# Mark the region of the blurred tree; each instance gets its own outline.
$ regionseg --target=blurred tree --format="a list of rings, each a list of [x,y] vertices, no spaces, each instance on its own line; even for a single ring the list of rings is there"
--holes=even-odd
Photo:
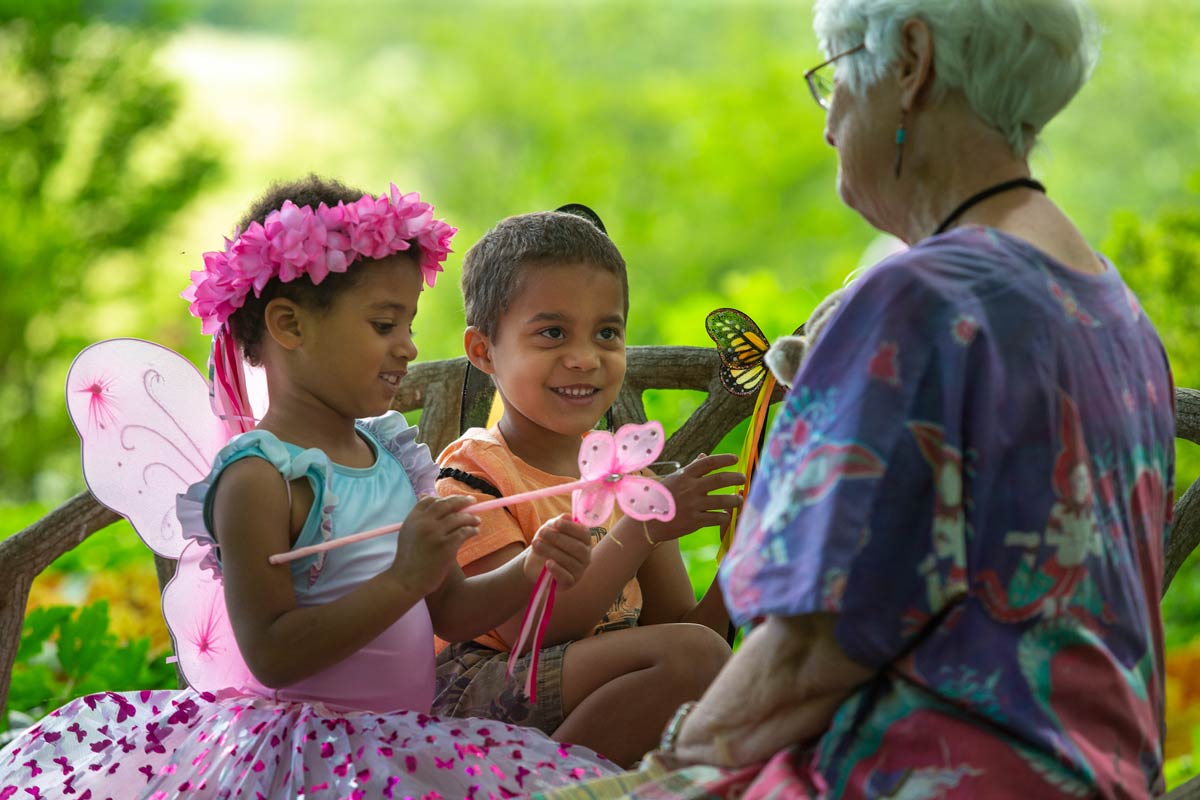
[[[1188,181],[1194,193],[1192,203],[1166,209],[1154,218],[1144,219],[1130,212],[1118,212],[1113,219],[1113,228],[1106,243],[1106,250],[1121,269],[1126,280],[1136,292],[1157,328],[1172,359],[1177,385],[1200,386],[1200,341],[1195,337],[1200,325],[1200,307],[1194,299],[1200,297],[1200,171]]]
[[[1146,221],[1131,213],[1116,214],[1106,248],[1154,321],[1170,357],[1177,386],[1200,387],[1200,340],[1196,335],[1200,325],[1200,239],[1200,202],[1194,202],[1167,209],[1155,218]],[[1164,614],[1168,646],[1180,646],[1200,639],[1200,550],[1180,568],[1164,601]],[[1176,480],[1177,497],[1200,475],[1200,448],[1181,442],[1177,449],[1178,459]],[[1200,171],[1187,182],[1194,195],[1200,195]]]
[[[809,98],[802,71],[820,61],[807,4],[749,0],[610,0],[565,4],[452,0],[436,5],[400,1],[383,9],[360,3],[348,14],[316,1],[255,24],[276,31],[283,20],[304,37],[304,52],[314,65],[303,85],[314,108],[339,108],[354,123],[359,161],[345,160],[355,170],[403,177],[426,192],[461,228],[460,250],[503,216],[577,200],[600,211],[631,266],[630,342],[705,344],[703,314],[720,304],[742,307],[773,337],[792,330],[820,298],[863,262],[876,232],[839,201],[835,189],[836,156],[823,139],[824,114]],[[1114,207],[1151,216],[1164,204],[1183,201],[1178,171],[1194,168],[1194,134],[1183,110],[1200,108],[1200,52],[1186,43],[1200,16],[1195,0],[1095,0],[1104,31],[1103,55],[1094,78],[1049,128],[1033,158],[1035,171],[1094,242],[1102,241]],[[462,321],[451,293],[436,293],[425,301],[422,348],[424,358],[458,354]],[[218,25],[231,0],[200,0]],[[1111,125],[1114,107],[1132,124]],[[255,8],[278,6],[283,0],[262,0]]]
[[[817,300],[852,270],[875,233],[835,197],[835,156],[822,138],[823,114],[808,94],[802,72],[819,58],[804,4],[675,1],[649,4],[625,0],[554,5],[455,0],[437,4],[400,2],[381,8],[307,3],[254,25],[276,34],[283,19],[302,48],[287,77],[302,74],[304,114],[326,116],[333,107],[347,123],[320,156],[306,155],[303,163],[336,162],[336,172],[370,187],[388,178],[419,189],[460,228],[459,254],[501,217],[576,201],[595,206],[631,264],[631,343],[711,344],[702,328],[706,312],[720,305],[743,305],[772,337],[794,330]],[[437,291],[422,300],[421,358],[449,357],[461,353],[462,303],[455,292]],[[199,0],[207,23],[239,26],[244,16],[229,9],[230,0]],[[456,278],[457,255],[448,266],[448,284]],[[254,9],[272,8],[279,0],[262,0]]]
[[[107,297],[136,296],[150,278],[146,266],[135,259],[112,260],[112,256],[142,247],[203,187],[218,165],[211,148],[199,135],[171,128],[180,93],[154,62],[155,51],[169,24],[179,17],[177,3],[132,4],[118,0],[46,0],[36,3],[0,1],[0,260],[5,274],[0,309],[0,444],[5,468],[0,473],[0,498],[29,498],[50,449],[58,450],[73,438],[62,410],[61,387],[66,361],[91,338],[88,318]]]

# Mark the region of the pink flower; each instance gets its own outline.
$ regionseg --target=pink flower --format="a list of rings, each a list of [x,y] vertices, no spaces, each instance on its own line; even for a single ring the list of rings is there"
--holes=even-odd
[[[269,252],[272,260],[278,267],[280,281],[289,282],[309,272],[312,267],[318,268],[311,276],[314,284],[319,283],[327,273],[324,256],[326,228],[310,207],[297,207],[289,200],[284,202],[282,208],[269,214],[264,226],[269,243]]]
[[[369,258],[378,259],[409,248],[407,240],[404,235],[405,227],[393,211],[387,197],[377,199],[365,196],[354,203],[346,207],[347,217],[350,222],[349,232],[351,245],[356,251]]]
[[[317,214],[326,228],[326,256],[325,267],[328,272],[344,272],[353,261],[358,257],[358,253],[353,249],[347,229],[345,204],[340,203],[335,207],[331,208],[322,203],[318,208]]]
[[[203,321],[202,331],[206,334],[213,334],[243,302],[248,284],[230,261],[226,253],[215,251],[204,253],[205,270],[192,272],[193,286],[184,293],[184,298],[192,301],[189,307],[192,313]]]
[[[443,270],[441,263],[445,260],[450,250],[450,242],[457,229],[441,221],[431,220],[429,224],[419,233],[417,239],[423,253],[421,266],[426,283],[429,287],[433,287],[438,273]]]
[[[264,227],[257,222],[252,222],[244,233],[236,237],[236,241],[231,244],[226,240],[227,249],[236,265],[236,268],[252,286],[256,296],[260,296],[265,285],[275,274],[274,266],[270,257],[269,243]]]
[[[420,201],[418,192],[402,194],[393,182],[390,186],[390,205],[397,222],[398,229],[402,236],[407,240],[415,238],[426,229],[429,224],[433,221],[432,216],[433,210],[431,205]]]

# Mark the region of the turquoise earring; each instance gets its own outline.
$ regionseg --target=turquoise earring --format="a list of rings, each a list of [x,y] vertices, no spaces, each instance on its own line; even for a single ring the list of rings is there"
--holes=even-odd
[[[894,164],[894,175],[896,179],[899,179],[901,173],[903,156],[904,144],[907,137],[905,125],[905,120],[906,114],[902,111],[902,119],[895,136],[896,148],[896,154]]]

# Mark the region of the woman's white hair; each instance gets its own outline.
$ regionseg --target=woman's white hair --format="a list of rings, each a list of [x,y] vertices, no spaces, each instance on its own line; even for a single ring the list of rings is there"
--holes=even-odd
[[[947,90],[960,89],[977,115],[1004,135],[1016,156],[1026,156],[1044,125],[1067,104],[1092,73],[1099,51],[1099,27],[1086,0],[815,0],[813,26],[823,51],[830,57],[865,42],[866,49],[837,62],[837,79],[856,93],[880,80],[897,58],[902,24],[912,18],[920,18],[930,27],[934,42],[934,98],[940,98]]]

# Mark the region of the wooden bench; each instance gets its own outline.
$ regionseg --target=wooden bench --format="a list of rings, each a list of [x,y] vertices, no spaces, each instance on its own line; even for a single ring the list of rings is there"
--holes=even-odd
[[[753,398],[737,398],[724,391],[719,381],[719,363],[715,349],[674,346],[630,347],[626,379],[614,408],[614,424],[646,421],[643,396],[646,390],[690,390],[705,393],[702,403],[667,441],[661,458],[685,463],[701,452],[712,452],[719,442],[753,410]],[[0,543],[0,713],[4,712],[30,587],[34,579],[54,561],[88,537],[117,521],[120,516],[101,505],[86,491],[75,496],[32,525]],[[465,357],[414,364],[393,405],[402,412],[421,410],[420,435],[434,454],[458,436],[464,425],[483,425],[494,394],[489,380],[468,369]],[[1174,523],[1165,555],[1164,593],[1178,569],[1200,540],[1200,481],[1195,482],[1176,501]],[[1200,444],[1200,391],[1180,387],[1176,392],[1178,437]],[[1200,775],[1170,793],[1171,800],[1200,800]],[[155,557],[160,585],[172,576],[175,565],[169,560]]]

